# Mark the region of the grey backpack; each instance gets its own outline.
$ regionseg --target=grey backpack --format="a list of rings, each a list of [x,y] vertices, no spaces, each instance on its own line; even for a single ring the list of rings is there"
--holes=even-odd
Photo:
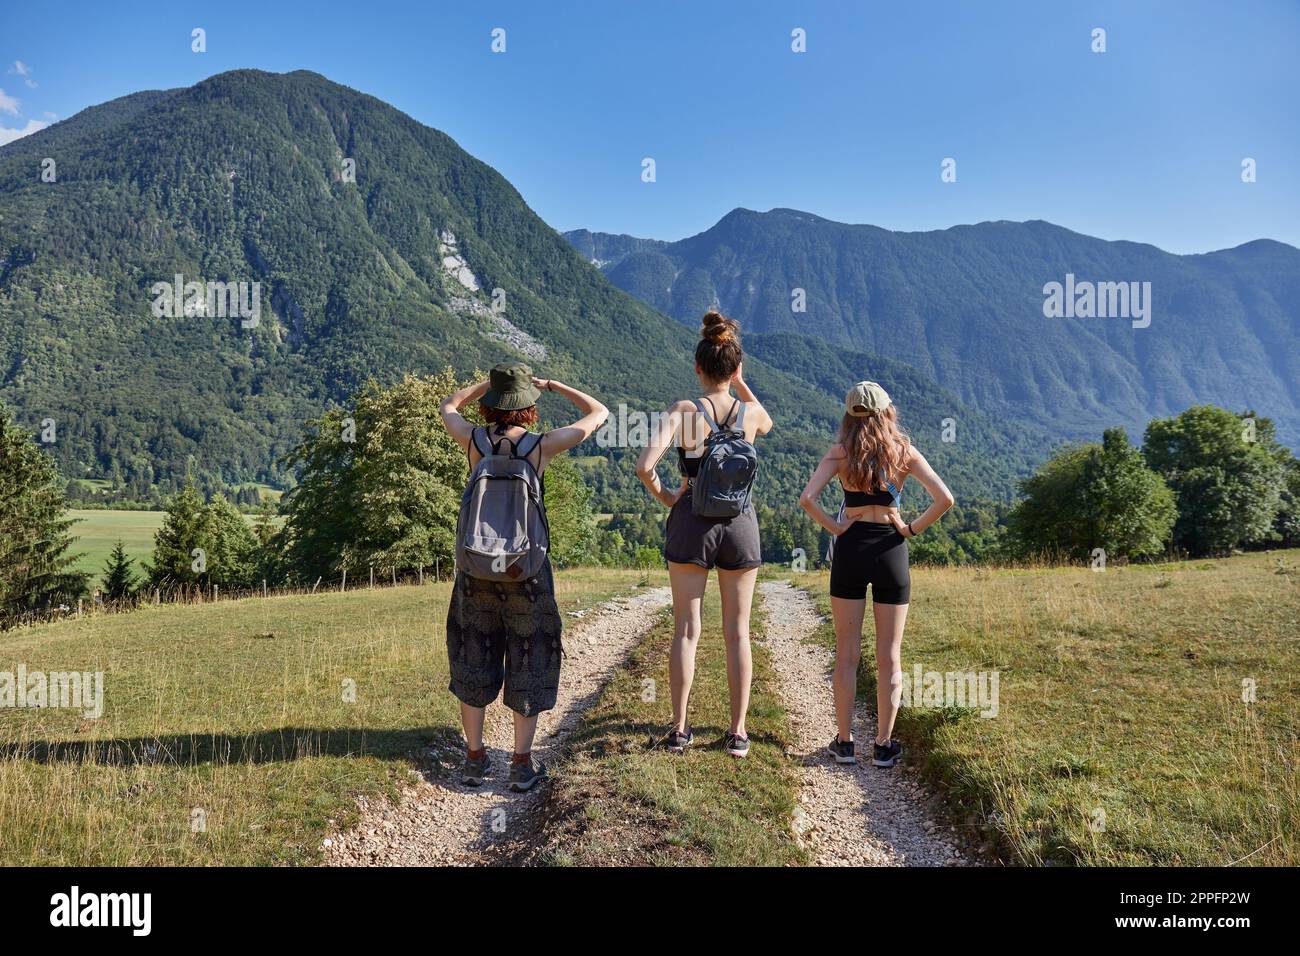
[[[473,578],[491,581],[529,581],[543,569],[549,551],[549,529],[545,512],[543,481],[528,457],[540,444],[542,435],[526,434],[517,445],[506,438],[490,444],[486,427],[473,429],[472,441],[482,456],[471,472],[462,500],[456,535],[456,566]],[[501,453],[502,444],[510,445],[509,453]]]
[[[743,427],[745,403],[737,401],[733,409],[736,413],[733,422],[729,413],[726,419],[730,424],[719,426],[701,400],[696,399],[695,404],[712,431],[705,437],[698,473],[692,488],[692,511],[696,516],[714,518],[733,518],[739,516],[750,503],[752,487],[757,470],[757,453],[753,444],[746,439]]]

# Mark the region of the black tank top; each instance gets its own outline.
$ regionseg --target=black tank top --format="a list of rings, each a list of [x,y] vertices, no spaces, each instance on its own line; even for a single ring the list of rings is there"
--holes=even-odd
[[[694,478],[698,476],[702,456],[688,457],[683,446],[679,445],[677,448],[680,471],[688,478]],[[731,421],[739,406],[739,401],[735,400],[725,419],[719,423],[720,427],[724,427]],[[714,421],[718,421],[716,414],[716,408],[713,412]],[[711,400],[705,399],[712,406]]]

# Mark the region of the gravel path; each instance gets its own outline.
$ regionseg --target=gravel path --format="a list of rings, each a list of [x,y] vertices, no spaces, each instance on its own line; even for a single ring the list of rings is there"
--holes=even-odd
[[[479,789],[464,786],[454,777],[464,753],[445,753],[431,747],[420,753],[411,780],[396,803],[384,798],[357,797],[361,823],[346,834],[334,834],[323,842],[325,866],[483,865],[508,861],[534,831],[533,811],[540,805],[544,784],[523,795],[509,792],[505,783],[513,744],[510,712],[497,701],[486,710],[485,743],[492,758],[493,774]],[[565,656],[556,708],[541,715],[533,755],[553,768],[565,742],[603,686],[642,634],[656,622],[660,610],[671,603],[671,594],[668,588],[655,588],[609,602],[570,621],[564,638]]]
[[[830,675],[834,655],[821,645],[805,640],[822,622],[807,595],[786,581],[761,583],[760,590],[766,611],[765,639],[781,681],[781,694],[798,739],[797,756],[802,757],[800,802],[794,814],[794,829],[819,866],[889,865],[970,865],[969,861],[925,812],[932,797],[906,770],[906,762],[888,770],[870,765],[870,743],[875,733],[874,719],[860,703],[854,720],[859,762],[856,766],[836,765],[825,749],[836,729]]]

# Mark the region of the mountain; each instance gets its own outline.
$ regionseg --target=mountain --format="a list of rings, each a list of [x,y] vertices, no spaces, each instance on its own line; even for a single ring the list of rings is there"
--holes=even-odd
[[[1108,425],[1123,424],[1138,435],[1149,419],[1208,402],[1272,417],[1287,443],[1300,446],[1300,249],[1266,239],[1204,255],[1175,256],[1149,245],[1095,239],[1042,221],[982,223],[920,233],[895,232],[868,225],[848,225],[786,208],[762,213],[737,208],[702,234],[670,243],[584,232],[565,234],[621,288],[691,326],[705,309],[717,306],[753,331],[793,333],[906,362],[978,410],[1045,428],[1056,440],[1095,437]],[[1044,286],[1070,280],[1080,283],[1150,282],[1150,324],[1131,318],[1047,318]],[[795,289],[804,289],[806,312],[791,308]]]
[[[450,366],[463,374],[522,357],[540,373],[587,388],[616,410],[651,411],[696,391],[692,356],[697,315],[688,328],[617,288],[534,213],[508,181],[440,133],[376,99],[306,71],[281,74],[244,69],[211,77],[189,88],[138,93],[97,106],[0,149],[0,396],[33,434],[51,420],[55,440],[47,446],[65,476],[120,480],[130,489],[175,489],[189,473],[210,484],[260,481],[282,486],[293,480],[277,460],[302,437],[305,424],[370,378],[385,382]],[[834,432],[844,381],[816,381],[773,366],[783,350],[756,350],[746,373],[779,424],[764,445],[762,491],[791,503]],[[938,454],[970,479],[962,494],[1004,497],[1028,465],[996,429],[974,429]],[[581,464],[603,510],[639,508],[646,500],[623,450],[589,445]],[[649,253],[667,244],[592,237],[585,250],[593,258]],[[922,375],[914,383],[917,407],[962,407]],[[546,395],[542,414],[552,422],[572,412],[566,403]],[[221,308],[243,303],[246,315]]]
[[[113,468],[128,481],[176,478],[190,468],[228,480],[283,480],[274,460],[300,438],[303,423],[371,377],[384,380],[452,365],[464,372],[522,356],[550,375],[588,385],[610,400],[660,404],[691,386],[691,333],[613,287],[533,212],[504,178],[460,149],[451,139],[371,97],[304,71],[281,75],[243,70],[214,76],[190,88],[136,94],[92,108],[0,150],[0,398],[17,407],[34,430],[47,416],[57,423],[54,453],[66,475],[105,475]],[[155,283],[173,281],[260,283],[261,314],[255,327],[235,317],[155,316]],[[44,159],[54,159],[54,182],[41,181]]]

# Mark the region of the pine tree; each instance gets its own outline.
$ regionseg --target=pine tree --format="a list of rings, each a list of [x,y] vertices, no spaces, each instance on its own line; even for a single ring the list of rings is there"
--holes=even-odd
[[[213,548],[208,557],[209,580],[224,589],[252,587],[258,547],[257,541],[242,513],[221,492],[214,495],[204,512],[205,521],[212,538]]]
[[[67,553],[74,539],[68,532],[74,521],[65,516],[66,498],[54,463],[12,419],[7,409],[0,407],[0,626],[5,626],[22,613],[73,604],[87,590],[86,574],[70,570],[80,555]]]
[[[160,587],[183,585],[206,584],[208,560],[213,550],[213,538],[209,528],[203,499],[191,479],[187,481],[183,489],[169,504],[162,526],[155,534],[155,545],[152,564],[146,568],[152,586]]]
[[[127,556],[122,541],[118,540],[106,565],[101,587],[105,601],[113,602],[127,601],[134,597],[137,587],[137,582],[132,567],[134,560]]]

